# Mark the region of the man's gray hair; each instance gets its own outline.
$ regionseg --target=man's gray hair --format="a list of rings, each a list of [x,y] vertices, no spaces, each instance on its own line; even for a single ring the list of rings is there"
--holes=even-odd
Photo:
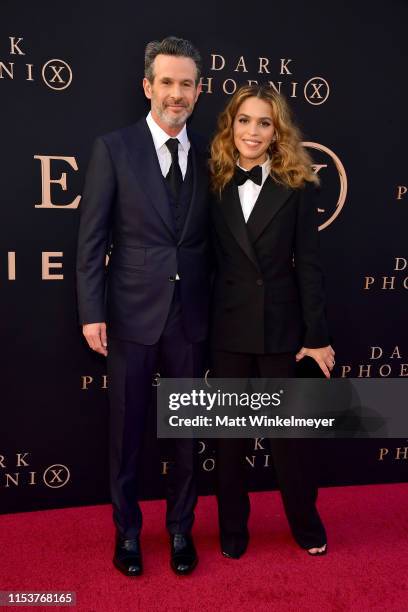
[[[181,57],[186,57],[192,59],[195,63],[197,72],[196,77],[196,85],[198,84],[201,74],[201,58],[200,54],[190,41],[172,36],[168,36],[161,41],[152,41],[148,43],[145,49],[145,76],[152,84],[154,79],[154,71],[153,66],[156,56],[160,54]]]

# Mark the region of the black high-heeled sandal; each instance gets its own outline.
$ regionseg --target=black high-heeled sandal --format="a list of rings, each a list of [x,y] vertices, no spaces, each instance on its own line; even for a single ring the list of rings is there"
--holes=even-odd
[[[306,549],[308,554],[311,556],[321,556],[326,554],[327,552],[327,543],[323,545],[325,547],[323,551],[320,551],[313,553],[309,551],[311,550],[307,549]],[[322,548],[320,547],[310,547],[313,548]]]

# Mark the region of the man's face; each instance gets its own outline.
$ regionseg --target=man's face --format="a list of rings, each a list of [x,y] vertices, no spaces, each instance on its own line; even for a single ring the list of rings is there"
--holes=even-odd
[[[182,128],[191,114],[201,89],[200,85],[196,87],[196,64],[191,58],[159,54],[155,59],[153,65],[154,78],[152,83],[144,77],[143,84],[146,97],[151,100],[151,107],[153,118],[164,130],[168,129],[173,130]]]

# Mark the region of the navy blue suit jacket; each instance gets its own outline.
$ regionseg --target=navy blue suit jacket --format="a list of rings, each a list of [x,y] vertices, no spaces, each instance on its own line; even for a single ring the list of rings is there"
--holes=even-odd
[[[180,282],[183,324],[188,339],[193,342],[203,341],[207,335],[209,287],[208,226],[208,181],[205,150],[194,135],[189,133],[193,171],[193,193],[183,231],[179,239],[176,238],[169,201],[150,131],[144,118],[135,124],[100,137],[95,142],[87,173],[82,200],[77,255],[77,287],[80,324],[106,321],[110,336],[149,345],[157,342],[164,328],[175,288],[175,283]],[[105,259],[109,251],[109,264],[105,268]],[[181,280],[175,282],[177,272]]]

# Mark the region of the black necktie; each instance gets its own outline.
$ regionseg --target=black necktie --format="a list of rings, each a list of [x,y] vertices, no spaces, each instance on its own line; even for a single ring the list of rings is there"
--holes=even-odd
[[[251,180],[258,185],[262,185],[262,166],[258,165],[250,169],[252,170],[247,171],[243,169],[238,166],[237,165],[235,169],[234,180],[238,186],[243,185],[247,180]]]
[[[182,173],[179,165],[178,154],[178,147],[179,141],[175,138],[170,138],[165,143],[170,153],[172,158],[172,162],[167,175],[166,178],[173,196],[176,202],[178,202],[181,188],[183,181]]]

